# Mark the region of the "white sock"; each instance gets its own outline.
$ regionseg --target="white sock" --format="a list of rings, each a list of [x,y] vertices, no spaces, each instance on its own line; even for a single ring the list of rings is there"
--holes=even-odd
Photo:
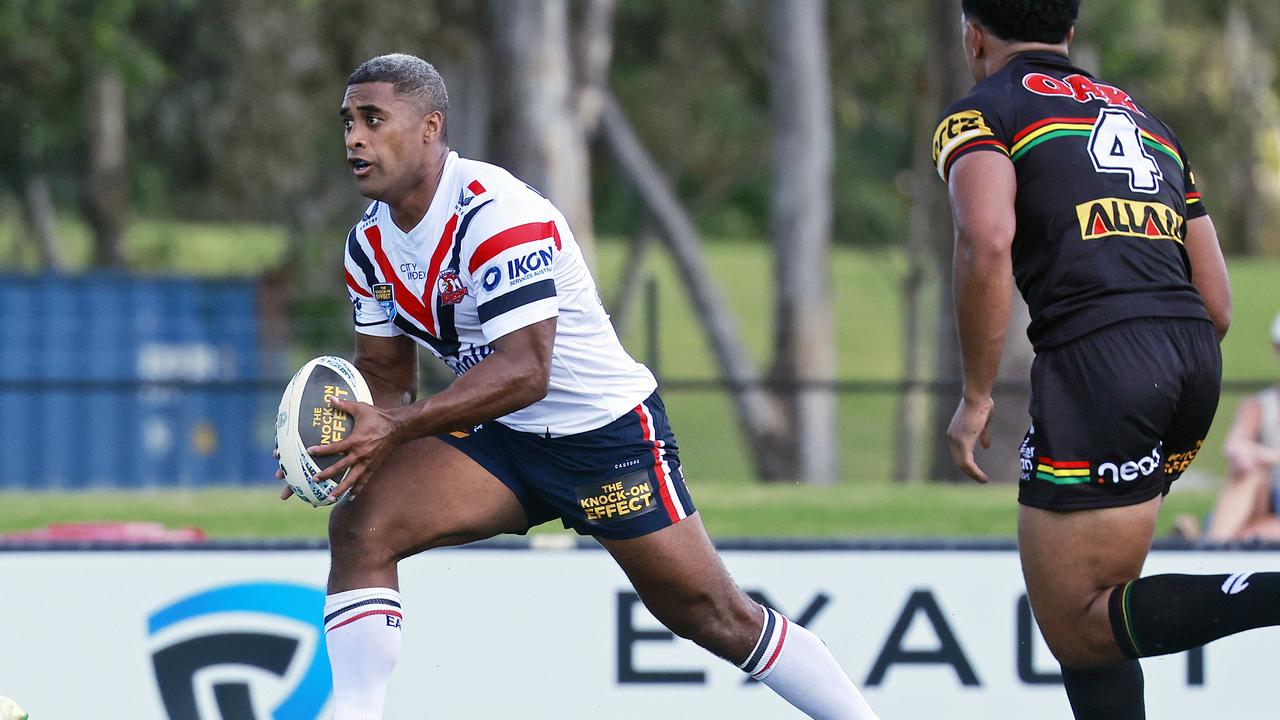
[[[765,608],[765,621],[759,639],[748,660],[739,667],[814,720],[879,720],[877,716],[819,638],[808,630],[791,622],[772,609]]]
[[[389,588],[363,588],[327,595],[325,605],[325,638],[333,676],[334,720],[382,720],[387,683],[400,653],[402,612],[399,592]]]

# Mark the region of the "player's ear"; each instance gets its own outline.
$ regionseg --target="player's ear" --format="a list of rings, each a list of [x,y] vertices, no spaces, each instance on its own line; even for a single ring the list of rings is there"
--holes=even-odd
[[[424,115],[422,123],[422,135],[424,143],[428,144],[443,138],[444,120],[443,114],[439,110],[434,110]]]
[[[1066,42],[1069,46],[1073,42],[1075,31],[1074,24],[1069,30],[1066,37]]]
[[[985,39],[982,27],[976,23],[967,19],[964,20],[964,49],[968,59],[976,60],[982,57],[985,51],[984,42]]]

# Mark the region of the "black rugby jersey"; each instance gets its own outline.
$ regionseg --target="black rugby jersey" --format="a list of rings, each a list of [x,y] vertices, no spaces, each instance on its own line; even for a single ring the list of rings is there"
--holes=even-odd
[[[947,109],[934,137],[933,156],[945,182],[956,159],[972,152],[999,152],[1010,158],[1016,171],[1016,231],[1011,254],[1016,282],[1030,309],[1029,339],[1037,349],[1058,345],[1115,322],[1138,317],[1181,317],[1209,319],[1201,298],[1191,281],[1191,268],[1184,244],[1187,220],[1206,214],[1183,150],[1169,128],[1120,89],[1096,79],[1059,54],[1039,51],[1020,54]]]

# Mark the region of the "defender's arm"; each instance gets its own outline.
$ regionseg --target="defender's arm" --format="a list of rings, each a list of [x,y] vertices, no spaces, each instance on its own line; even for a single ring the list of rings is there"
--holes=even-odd
[[[1191,265],[1193,283],[1201,295],[1220,341],[1227,334],[1231,319],[1231,292],[1227,269],[1214,225],[1209,216],[1205,215],[1188,220],[1185,245]]]
[[[951,169],[949,187],[955,230],[955,248],[953,262],[954,293],[964,378],[963,397],[948,431],[953,458],[959,467],[976,480],[986,482],[987,476],[974,461],[973,452],[976,441],[989,448],[990,441],[987,426],[994,403],[991,394],[998,370],[1011,310],[1013,286],[1011,250],[1016,226],[1015,206],[1016,176],[1012,163],[1002,154],[982,152],[961,157]]]

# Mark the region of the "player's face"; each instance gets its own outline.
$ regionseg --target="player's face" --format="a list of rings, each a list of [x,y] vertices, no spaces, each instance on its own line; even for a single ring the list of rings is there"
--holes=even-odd
[[[424,119],[421,110],[411,102],[397,95],[390,82],[373,82],[347,86],[340,110],[343,124],[347,160],[362,195],[371,199],[392,202],[399,196],[424,182],[428,164],[430,135],[424,132]]]

